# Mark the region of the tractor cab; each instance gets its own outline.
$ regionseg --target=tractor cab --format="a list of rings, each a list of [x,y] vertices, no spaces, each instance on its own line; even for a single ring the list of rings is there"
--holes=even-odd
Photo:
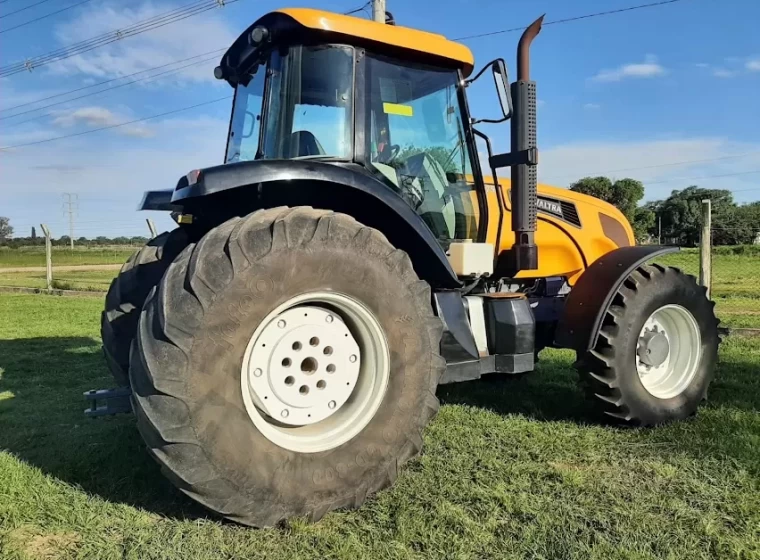
[[[226,53],[214,75],[227,81],[236,89],[225,161],[229,163],[256,160],[315,160],[359,167],[397,193],[421,217],[445,249],[454,240],[484,241],[486,219],[482,180],[464,95],[465,78],[472,72],[473,60],[469,50],[438,35],[390,25],[383,26],[355,18],[304,9],[289,9],[268,14],[252,25]]]

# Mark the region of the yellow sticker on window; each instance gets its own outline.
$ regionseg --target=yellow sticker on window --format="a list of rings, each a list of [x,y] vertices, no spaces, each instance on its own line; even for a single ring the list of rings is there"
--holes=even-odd
[[[409,117],[413,117],[413,108],[412,106],[383,102],[383,109],[386,114],[390,114]]]

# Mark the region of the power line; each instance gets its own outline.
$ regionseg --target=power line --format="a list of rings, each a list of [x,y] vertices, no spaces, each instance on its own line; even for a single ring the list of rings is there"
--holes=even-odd
[[[126,82],[76,97],[60,101],[5,117],[0,117],[0,120],[8,119],[25,114],[38,111],[55,106],[93,96],[123,87],[129,86],[141,82],[149,82],[155,79],[177,73],[186,68],[214,60],[216,56],[211,58],[207,58],[172,69],[145,77]],[[5,126],[15,126],[38,120],[54,114],[53,112],[35,116],[24,120],[11,123]]]
[[[59,14],[63,12],[81,5],[91,1],[92,0],[82,0],[82,1],[51,13],[47,14],[9,28],[1,29],[0,34],[17,29],[36,22],[49,17]]]
[[[9,146],[0,148],[0,150],[5,150],[41,144],[84,135],[105,130],[117,128],[149,120],[156,118],[189,110],[214,103],[231,98],[232,96],[223,97],[161,113],[117,124],[105,126],[76,133],[54,137],[36,141]]]
[[[642,9],[672,4],[682,0],[663,0],[661,1],[606,11],[593,13],[545,22],[544,21],[543,26],[573,22],[580,20],[632,11]],[[455,41],[464,41],[472,39],[525,30],[525,26],[519,27],[466,36],[453,39]]]
[[[700,176],[680,177],[670,179],[655,181],[641,181],[647,185],[660,184],[681,181],[697,180],[711,178],[717,178],[760,173],[760,170],[751,170],[753,171],[737,172],[723,174],[707,175]],[[733,192],[744,192],[739,190],[738,190]],[[756,190],[754,189],[744,189],[747,190]]]
[[[68,213],[69,219],[69,235],[72,250],[74,247],[74,215],[77,210],[78,204],[78,195],[75,193],[62,193],[64,210],[64,213]]]
[[[739,154],[710,158],[672,162],[648,166],[643,166],[603,171],[583,174],[586,176],[604,176],[617,173],[632,171],[637,171],[667,167],[703,163],[740,158],[752,155],[760,154],[760,150],[756,150]],[[576,174],[570,175],[553,176],[556,179],[566,177],[576,177]]]
[[[97,83],[85,86],[39,99],[0,109],[0,112],[5,112],[52,99],[110,83],[119,80],[132,77],[143,73],[148,72],[200,57],[220,52],[225,50],[229,47],[222,47],[218,49],[183,59],[176,60],[162,65],[138,71],[127,75],[114,78]],[[344,15],[350,15],[366,9],[370,2],[366,2],[362,7],[344,12]],[[0,120],[10,118],[45,108],[41,107],[32,110],[1,117]],[[1,3],[9,0],[0,0]]]
[[[181,7],[135,23],[125,28],[113,30],[98,36],[66,46],[42,55],[8,65],[0,68],[0,77],[12,75],[75,56],[123,39],[149,31],[157,29],[221,6],[226,6],[241,0],[200,0]]]
[[[221,52],[224,48],[213,50],[183,59],[175,60],[165,64],[135,72],[127,75],[121,76],[93,84],[84,86],[71,90],[35,100],[27,102],[14,106],[0,109],[0,112],[10,111],[16,109],[74,93],[87,89],[89,89],[148,72],[197,58]],[[11,118],[25,114],[31,111],[27,111],[1,117],[0,120]],[[30,110],[35,111],[44,108],[44,107]]]
[[[11,16],[17,13],[19,13],[39,5],[47,2],[51,0],[40,0],[42,1],[36,3],[6,14],[0,15],[0,19]]]

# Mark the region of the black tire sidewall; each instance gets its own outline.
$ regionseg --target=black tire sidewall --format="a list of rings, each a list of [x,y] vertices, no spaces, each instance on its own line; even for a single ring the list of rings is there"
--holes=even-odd
[[[626,342],[615,350],[615,370],[620,372],[617,380],[619,389],[630,412],[644,424],[656,424],[685,418],[693,414],[705,396],[717,362],[717,334],[713,309],[702,288],[681,274],[673,275],[658,275],[637,291],[634,297],[627,298],[622,322],[618,324],[617,338]],[[692,314],[699,328],[701,337],[701,356],[694,377],[684,391],[672,398],[662,399],[654,396],[646,390],[639,377],[636,365],[636,354],[639,335],[646,321],[655,311],[668,304],[680,305]]]
[[[268,254],[237,275],[205,312],[190,353],[187,382],[189,412],[191,424],[208,459],[222,475],[252,497],[254,503],[271,502],[294,512],[307,511],[306,496],[311,502],[340,501],[343,493],[347,498],[368,485],[379,486],[389,470],[395,471],[397,461],[409,439],[419,433],[426,402],[435,383],[430,381],[437,371],[432,361],[438,349],[434,348],[426,324],[433,311],[421,309],[419,295],[413,293],[416,282],[410,283],[387,260],[368,257],[349,247],[324,246],[320,248],[297,247]],[[241,368],[246,347],[255,329],[270,312],[294,296],[317,291],[339,292],[359,300],[371,310],[385,331],[390,350],[391,376],[383,401],[374,417],[358,436],[334,449],[317,453],[297,453],[275,445],[255,427],[245,408],[241,386]]]

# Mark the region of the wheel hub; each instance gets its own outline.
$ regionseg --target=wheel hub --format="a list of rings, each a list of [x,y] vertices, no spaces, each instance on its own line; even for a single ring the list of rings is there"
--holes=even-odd
[[[643,335],[639,338],[639,347],[637,352],[641,362],[646,366],[653,367],[658,367],[662,365],[668,357],[670,350],[670,345],[667,337],[665,333],[659,331],[656,324],[652,330],[646,330]]]
[[[303,426],[322,421],[337,412],[347,401],[356,385],[361,365],[360,349],[350,330],[339,315],[327,309],[311,305],[303,305],[286,310],[270,320],[253,342],[251,357],[248,363],[248,383],[254,403],[270,417],[285,425]]]

